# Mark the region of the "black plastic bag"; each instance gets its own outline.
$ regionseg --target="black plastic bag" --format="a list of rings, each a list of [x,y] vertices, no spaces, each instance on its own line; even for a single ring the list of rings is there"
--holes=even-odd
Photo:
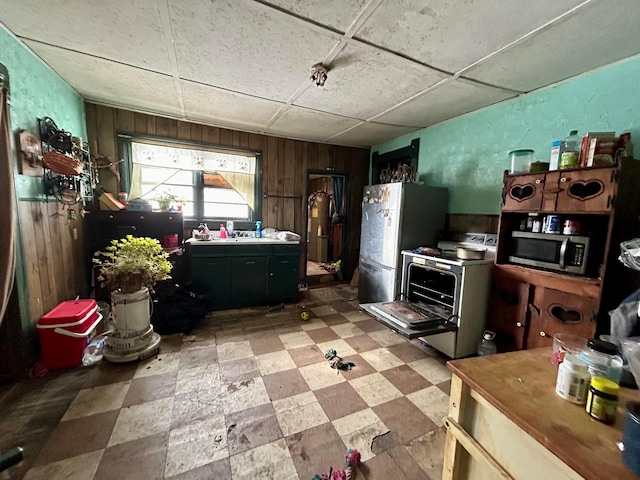
[[[178,333],[189,334],[199,321],[206,316],[209,310],[209,306],[206,298],[195,294],[178,285],[165,282],[160,282],[154,287],[156,292],[152,295],[153,305],[153,312],[151,318],[151,322],[156,332],[162,335]]]

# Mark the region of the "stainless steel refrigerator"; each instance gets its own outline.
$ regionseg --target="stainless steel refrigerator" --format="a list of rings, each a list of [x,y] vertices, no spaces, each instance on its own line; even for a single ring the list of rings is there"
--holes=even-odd
[[[394,301],[400,292],[402,261],[401,251],[413,249],[420,246],[436,246],[439,233],[444,229],[448,203],[448,192],[446,188],[424,186],[410,183],[392,183],[366,186],[363,191],[358,293],[360,303]]]

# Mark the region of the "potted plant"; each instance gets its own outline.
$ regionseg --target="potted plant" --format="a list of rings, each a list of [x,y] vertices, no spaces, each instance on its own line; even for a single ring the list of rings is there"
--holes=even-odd
[[[169,274],[173,266],[168,259],[168,255],[157,240],[149,237],[135,237],[129,234],[125,238],[112,241],[101,258],[93,259],[94,263],[100,267],[100,276],[101,286],[123,293],[135,293],[144,287],[152,288],[156,281],[171,278]]]
[[[186,201],[181,197],[177,195],[173,194],[169,192],[165,192],[155,196],[154,200],[158,202],[160,210],[164,211],[168,211],[186,205]]]
[[[152,238],[128,236],[119,240],[113,240],[101,257],[93,260],[100,269],[99,279],[103,287],[111,289],[112,321],[113,330],[107,338],[105,343],[104,358],[113,362],[125,362],[145,358],[156,353],[161,337],[154,332],[150,320],[150,298],[149,291],[158,280],[169,279],[172,266],[168,259],[168,255],[157,240]]]

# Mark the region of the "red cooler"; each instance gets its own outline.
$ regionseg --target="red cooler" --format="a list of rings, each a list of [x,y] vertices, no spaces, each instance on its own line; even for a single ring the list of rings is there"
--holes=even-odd
[[[37,325],[41,349],[41,364],[48,369],[64,368],[76,366],[81,363],[83,352],[94,329],[102,319],[102,315],[98,311],[97,302],[92,299],[80,299],[62,302],[39,319]]]

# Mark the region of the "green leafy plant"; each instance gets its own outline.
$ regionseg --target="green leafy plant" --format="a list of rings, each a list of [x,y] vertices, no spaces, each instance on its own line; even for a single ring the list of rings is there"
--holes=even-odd
[[[179,205],[184,206],[186,205],[186,201],[180,196],[173,194],[169,192],[164,192],[159,194],[154,197],[154,200],[158,202],[160,210],[167,211],[174,207],[174,208]]]
[[[168,259],[168,255],[157,240],[149,237],[135,237],[128,234],[125,238],[118,240],[113,240],[102,257],[93,259],[94,264],[100,267],[100,276],[101,286],[114,290],[119,290],[124,293],[133,293],[145,286],[151,289],[157,280],[171,279],[170,274],[172,266]]]

